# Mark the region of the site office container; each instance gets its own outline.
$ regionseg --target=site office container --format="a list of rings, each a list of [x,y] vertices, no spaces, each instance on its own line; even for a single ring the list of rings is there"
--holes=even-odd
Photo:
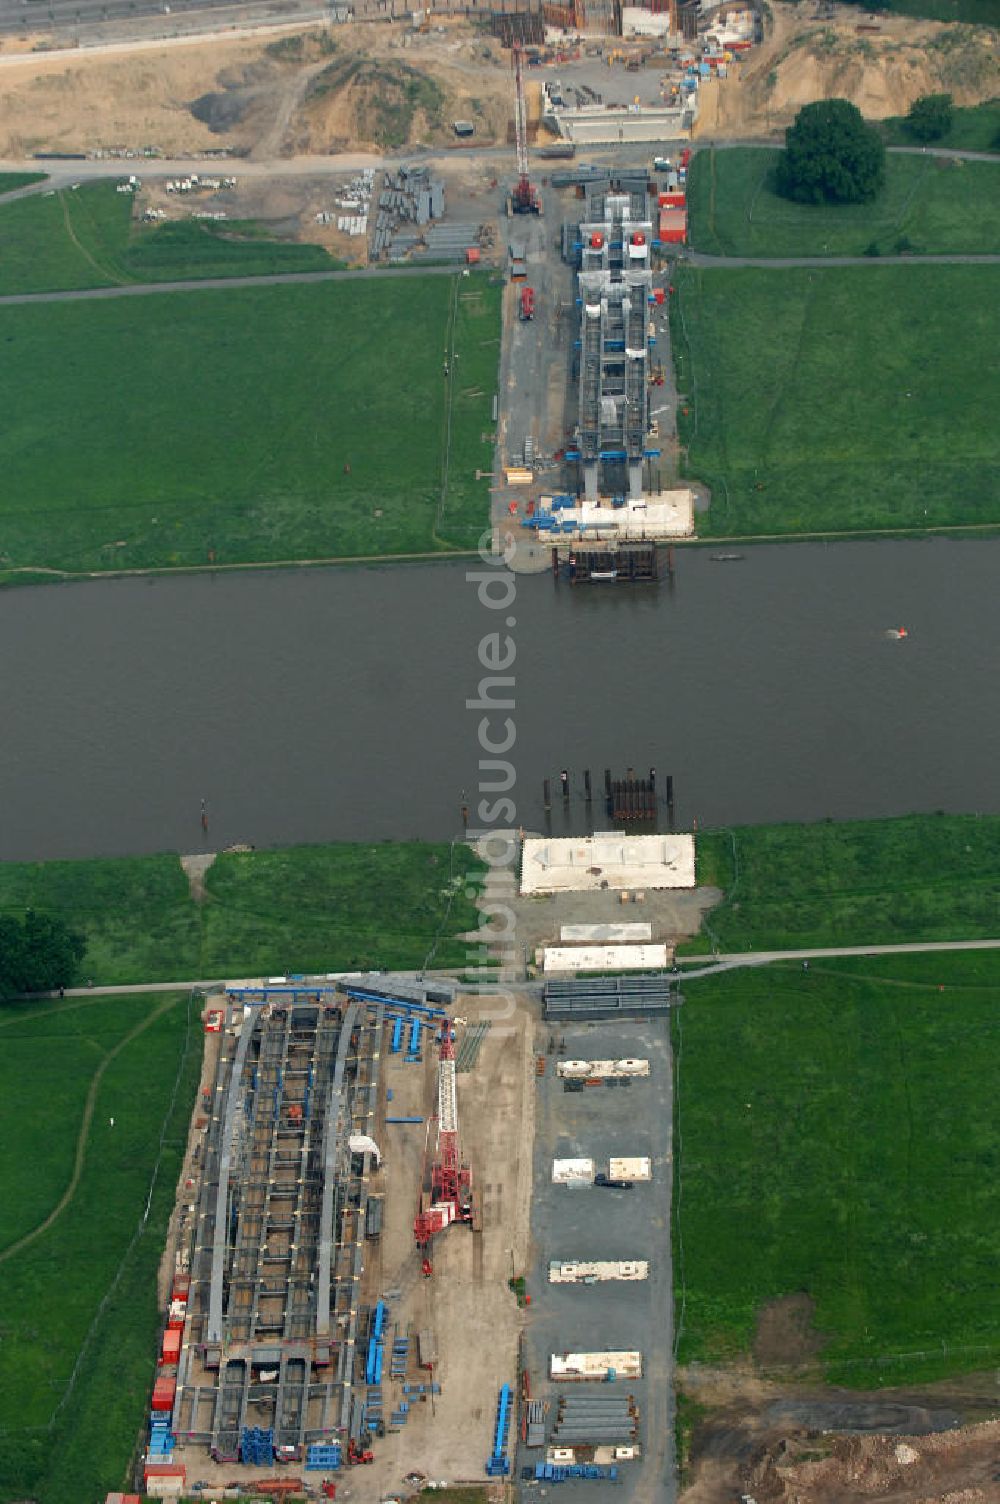
[[[168,1330],[182,1332],[185,1322],[187,1301],[183,1299],[175,1299],[171,1301],[168,1316]]]
[[[661,209],[667,207],[684,208],[686,204],[686,193],[684,189],[678,188],[679,189],[662,192],[658,195],[658,205]]]
[[[183,1273],[176,1273],[172,1284],[171,1299],[187,1301],[190,1288],[190,1275]]]

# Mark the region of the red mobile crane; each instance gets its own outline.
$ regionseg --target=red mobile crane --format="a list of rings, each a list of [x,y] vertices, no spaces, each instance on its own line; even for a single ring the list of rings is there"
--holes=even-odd
[[[454,1221],[472,1223],[471,1169],[460,1162],[459,1145],[454,1036],[451,1021],[445,1017],[441,1027],[438,1078],[438,1134],[436,1158],[432,1166],[429,1203],[425,1205],[423,1196],[414,1224],[415,1243],[422,1256],[423,1273],[428,1277],[432,1272],[430,1249],[433,1237]]]
[[[522,70],[522,44],[516,40],[512,46],[512,63],[515,81],[515,133],[518,181],[509,201],[509,212],[516,214],[541,214],[542,204],[538,191],[530,181],[528,173],[527,130],[526,110]]]

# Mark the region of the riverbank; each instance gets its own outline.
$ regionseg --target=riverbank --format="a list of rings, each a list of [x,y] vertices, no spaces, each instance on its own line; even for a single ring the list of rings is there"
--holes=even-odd
[[[999,1191],[993,1169],[1000,1138],[992,1106],[1000,1040],[993,1023],[1000,953],[828,961],[805,972],[793,963],[706,979],[685,986],[685,1006],[673,1015],[678,1105],[675,1238],[680,1362],[733,1364],[808,1384],[831,1383],[857,1388],[919,1383],[988,1367],[1000,1352],[1000,1297],[988,1274],[992,1255],[982,1230],[996,1225]]]
[[[955,940],[1000,937],[1000,815],[940,815],[866,821],[766,825],[699,832],[697,839],[697,882],[724,890],[724,901],[704,917],[702,935],[680,947],[687,954],[931,940]]]
[[[85,936],[87,949],[79,974],[99,985],[169,981],[178,977],[225,977],[361,969],[411,969],[465,966],[469,947],[455,936],[478,927],[479,915],[471,898],[484,867],[466,845],[407,843],[302,846],[276,850],[222,853],[208,864],[198,858],[189,879],[175,855],[64,862],[0,863],[0,913],[22,914],[27,907],[58,915]]]
[[[0,335],[7,351],[0,394],[8,420],[0,447],[6,482],[0,512],[3,535],[0,575],[36,581],[43,570],[82,575],[342,558],[447,553],[476,548],[487,521],[501,288],[484,275],[333,282],[156,295],[135,299],[0,307]]]
[[[678,433],[685,452],[682,469],[712,488],[712,506],[697,521],[702,538],[784,533],[790,536],[840,530],[919,530],[957,525],[989,530],[1000,522],[1000,441],[991,415],[1000,405],[1000,375],[991,354],[1000,339],[1000,265],[882,266],[875,259],[869,266],[755,269],[677,268],[671,302],[671,334],[678,388]]]

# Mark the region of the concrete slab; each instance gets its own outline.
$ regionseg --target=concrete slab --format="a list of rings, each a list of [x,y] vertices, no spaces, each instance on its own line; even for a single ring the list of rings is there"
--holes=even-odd
[[[526,838],[523,843],[520,894],[592,891],[608,888],[616,890],[686,888],[695,887],[695,842],[692,834],[668,834],[626,837],[615,833],[601,833],[587,838]]]
[[[623,923],[589,924],[582,923],[562,925],[560,931],[560,941],[564,944],[619,943],[647,942],[652,940],[652,925],[648,923]]]
[[[668,947],[663,944],[648,944],[620,944],[561,946],[545,947],[542,953],[542,970],[546,975],[628,971],[661,970],[668,964]]]
[[[641,1418],[638,1438],[642,1456],[619,1467],[616,1495],[621,1504],[671,1504],[676,1495],[673,1465],[672,1316],[670,1237],[672,1074],[668,1030],[662,1023],[575,1026],[552,1031],[559,1056],[609,1058],[623,1053],[650,1061],[650,1074],[622,1087],[566,1091],[559,1076],[550,1072],[535,1082],[534,1184],[531,1211],[532,1261],[525,1273],[532,1302],[526,1313],[523,1353],[534,1396],[550,1404],[545,1435],[548,1443],[559,1396],[593,1394],[601,1401],[633,1396]],[[589,1157],[603,1166],[612,1156],[649,1159],[653,1176],[629,1192],[595,1186],[570,1193],[550,1178],[555,1156]],[[593,1351],[640,1352],[642,1376],[604,1384],[569,1383],[550,1378],[552,1356]],[[640,1280],[602,1280],[591,1283],[551,1283],[549,1268],[554,1261],[614,1262],[645,1261],[648,1277]],[[560,1504],[582,1504],[595,1498],[595,1484],[571,1479],[558,1488]],[[544,1459],[544,1449],[530,1448],[518,1447],[517,1469]],[[522,1487],[525,1500],[540,1500],[542,1491],[534,1483]],[[543,1049],[547,1031],[536,1033],[536,1051]]]

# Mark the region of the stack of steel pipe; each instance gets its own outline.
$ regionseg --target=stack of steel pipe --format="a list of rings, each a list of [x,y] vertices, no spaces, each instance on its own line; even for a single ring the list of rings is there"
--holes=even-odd
[[[589,1444],[627,1442],[634,1440],[637,1432],[638,1416],[633,1398],[626,1395],[572,1393],[560,1397],[558,1416],[550,1438],[554,1445],[571,1447]]]

